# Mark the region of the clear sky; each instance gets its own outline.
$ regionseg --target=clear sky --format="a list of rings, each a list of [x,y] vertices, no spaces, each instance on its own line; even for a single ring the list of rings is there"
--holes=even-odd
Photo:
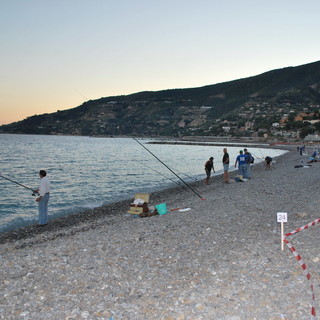
[[[320,60],[319,20],[320,0],[241,0],[74,0],[0,0],[0,38],[1,48],[0,71],[0,124],[11,123],[35,114],[49,113],[78,106],[87,100],[148,90],[155,91],[165,89],[198,87],[252,76],[274,69],[300,65]]]

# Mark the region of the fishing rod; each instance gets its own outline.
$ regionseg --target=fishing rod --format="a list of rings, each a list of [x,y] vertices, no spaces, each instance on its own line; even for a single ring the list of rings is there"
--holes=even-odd
[[[32,193],[33,191],[32,196],[35,196],[36,194],[35,190],[30,188],[31,187],[28,187],[20,183],[10,179],[1,175],[0,176],[0,177],[5,179],[16,184],[21,186],[32,191]]]
[[[137,161],[149,169],[157,173],[158,174],[159,174],[167,179],[168,179],[174,183],[179,186],[180,186],[182,185],[178,182],[177,182],[174,180],[166,176],[160,172],[148,166],[141,161],[137,160],[135,161]]]
[[[171,169],[162,161],[154,154],[140,142],[135,138],[133,137],[134,140],[147,151],[154,157],[169,170],[179,179],[191,190],[202,200],[205,200],[205,198],[204,198],[195,190],[180,177]]]

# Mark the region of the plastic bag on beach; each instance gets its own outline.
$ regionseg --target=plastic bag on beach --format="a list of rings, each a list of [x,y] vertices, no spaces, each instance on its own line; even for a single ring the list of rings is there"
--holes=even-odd
[[[144,203],[145,201],[142,199],[137,198],[137,199],[134,200],[133,204],[138,205],[140,205]]]

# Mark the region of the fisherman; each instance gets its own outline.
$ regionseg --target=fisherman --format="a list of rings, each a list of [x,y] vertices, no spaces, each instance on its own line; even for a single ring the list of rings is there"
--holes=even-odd
[[[224,148],[223,151],[224,154],[222,159],[224,171],[224,177],[225,183],[229,183],[229,172],[228,174],[229,168],[229,162],[230,160],[229,155],[227,151],[227,148]]]
[[[215,159],[212,157],[210,157],[208,161],[205,164],[205,171],[207,176],[205,180],[205,182],[208,186],[209,183],[209,180],[211,175],[211,171],[215,172],[214,167],[213,160]]]
[[[266,156],[265,159],[266,170],[270,170],[271,168],[271,166],[272,158],[268,156]]]
[[[40,178],[40,182],[39,189],[38,189],[34,191],[39,193],[39,195],[36,199],[36,202],[38,202],[39,222],[39,225],[42,226],[46,225],[48,222],[48,203],[50,195],[50,182],[47,176],[47,174],[45,170],[40,170],[39,173]]]
[[[246,155],[243,154],[243,150],[240,150],[235,162],[235,166],[236,168],[238,163],[238,170],[240,177],[241,175],[243,179],[244,178],[246,177]]]
[[[254,161],[252,156],[250,152],[245,148],[244,151],[244,153],[246,157],[246,174],[245,178],[247,179],[251,179],[251,165],[253,162]]]

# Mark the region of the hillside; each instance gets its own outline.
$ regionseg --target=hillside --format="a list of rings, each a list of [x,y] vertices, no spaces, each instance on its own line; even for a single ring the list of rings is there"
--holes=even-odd
[[[233,125],[233,135],[243,134],[240,129],[244,125],[243,120],[248,121],[251,117],[254,123],[247,134],[251,134],[259,129],[257,123],[265,122],[264,127],[270,126],[271,123],[279,121],[287,113],[297,113],[302,111],[320,109],[320,61],[309,64],[274,70],[255,76],[223,83],[196,88],[166,90],[151,92],[141,92],[125,96],[116,96],[87,101],[78,107],[49,114],[35,115],[24,120],[7,125],[0,126],[0,133],[47,134],[82,135],[136,135],[154,136],[205,135],[230,134],[230,130],[225,131],[224,124]],[[246,114],[240,118],[238,114]]]

